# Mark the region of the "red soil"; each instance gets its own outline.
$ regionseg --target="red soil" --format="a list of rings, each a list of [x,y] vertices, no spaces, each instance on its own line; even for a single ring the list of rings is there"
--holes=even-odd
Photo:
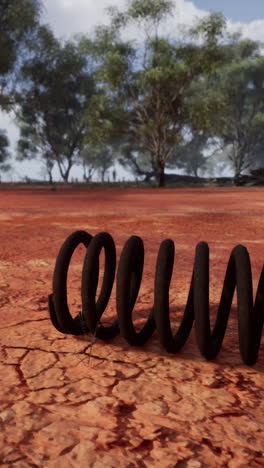
[[[75,230],[85,230],[93,235],[101,231],[109,231],[116,243],[118,257],[126,240],[133,234],[142,236],[145,246],[145,265],[142,285],[134,316],[136,326],[141,327],[153,303],[153,285],[156,257],[160,242],[167,237],[173,239],[176,247],[176,257],[170,295],[173,325],[177,326],[186,302],[192,270],[195,246],[201,240],[208,241],[210,248],[210,295],[213,314],[219,301],[225,270],[231,250],[238,243],[248,248],[252,263],[253,283],[256,288],[263,264],[264,192],[263,188],[183,189],[61,189],[35,188],[27,187],[18,189],[1,189],[0,194],[0,345],[0,374],[2,384],[0,388],[2,440],[0,444],[0,465],[8,467],[146,467],[258,467],[264,466],[263,343],[256,366],[250,368],[243,365],[239,353],[235,307],[231,315],[222,349],[215,361],[206,363],[199,353],[193,333],[182,351],[175,356],[167,354],[160,346],[156,333],[143,348],[131,348],[120,335],[107,343],[97,340],[90,350],[91,336],[78,338],[61,334],[52,327],[48,316],[47,297],[51,290],[53,268],[58,251],[65,238]],[[68,277],[69,306],[74,316],[80,309],[80,277],[85,249],[81,244],[74,253]],[[114,291],[106,313],[106,318],[115,317],[115,295]]]

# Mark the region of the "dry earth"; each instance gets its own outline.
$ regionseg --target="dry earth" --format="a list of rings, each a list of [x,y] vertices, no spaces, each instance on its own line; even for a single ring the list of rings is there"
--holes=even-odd
[[[62,335],[53,328],[48,316],[47,297],[50,292],[55,258],[64,239],[75,230],[83,229],[93,234],[103,231],[109,231],[116,241],[118,256],[127,238],[133,233],[143,237],[146,252],[144,277],[134,316],[136,325],[141,326],[151,309],[155,262],[159,244],[164,238],[171,237],[176,243],[176,259],[170,297],[172,324],[176,327],[185,305],[192,271],[194,252],[197,241],[206,240],[210,246],[210,294],[213,314],[218,302],[225,270],[231,249],[239,242],[247,247],[251,257],[255,289],[263,264],[264,188],[135,190],[131,189],[48,189],[27,187],[19,189],[1,189],[0,206],[0,341],[1,345],[0,366],[0,423],[1,427],[0,466],[16,468],[40,467],[117,468],[150,467],[154,468],[243,467],[264,467],[264,348],[262,343],[258,363],[252,367],[243,366],[239,353],[235,302],[222,348],[215,362],[206,362],[199,353],[193,333],[180,353],[171,356],[161,348],[156,333],[142,348],[131,348],[120,335],[107,343],[97,340],[91,348],[92,338],[88,335],[80,338]],[[74,316],[80,309],[80,278],[85,249],[81,244],[74,254],[68,277],[69,306]],[[115,316],[115,296],[114,292],[106,312],[106,320]]]

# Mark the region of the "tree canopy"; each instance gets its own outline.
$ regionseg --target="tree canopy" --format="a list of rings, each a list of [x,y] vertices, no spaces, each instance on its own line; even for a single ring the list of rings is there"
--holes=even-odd
[[[4,171],[3,172],[10,170],[11,168],[10,164],[7,162],[10,156],[10,154],[8,150],[9,142],[5,132],[2,130],[0,130],[0,171]]]
[[[235,179],[239,178],[242,172],[254,165],[254,161],[258,148],[263,147],[264,113],[264,94],[263,90],[264,76],[264,58],[260,54],[260,48],[258,43],[247,40],[238,40],[229,50],[229,61],[214,74],[210,79],[198,84],[199,88],[199,94],[203,99],[203,103],[206,103],[206,96],[215,95],[215,102],[219,101],[222,105],[221,112],[215,112],[215,107],[206,110],[207,120],[206,125],[211,134],[218,142],[219,148],[225,152],[233,168]],[[201,106],[198,113],[201,118]]]
[[[264,94],[263,90],[264,76],[264,58],[260,57],[257,59],[250,58],[241,60],[239,63],[232,63],[223,70],[221,76],[223,83],[224,92],[227,102],[227,110],[225,122],[218,134],[224,147],[228,147],[228,156],[234,169],[234,177],[238,179],[242,172],[254,164],[254,160],[256,153],[258,147],[263,146],[264,140],[263,136],[264,128]]]
[[[160,187],[165,184],[165,169],[177,168],[196,176],[214,165],[220,167],[227,163],[233,169],[235,181],[246,171],[264,166],[263,146],[264,106],[264,56],[259,43],[243,38],[238,34],[228,34],[225,18],[219,13],[212,13],[197,21],[182,37],[177,30],[167,33],[163,24],[174,16],[174,2],[170,0],[128,0],[124,8],[110,7],[108,11],[110,21],[108,25],[98,25],[93,35],[79,35],[66,41],[55,37],[51,29],[41,23],[42,0],[2,0],[0,7],[0,110],[15,111],[20,133],[17,149],[17,160],[37,158],[43,165],[51,183],[53,169],[56,165],[62,178],[67,183],[73,165],[82,165],[85,180],[91,180],[93,172],[101,173],[102,181],[107,170],[117,161],[136,176],[147,181],[155,177]],[[8,137],[0,132],[0,170],[8,167]],[[209,158],[211,148],[215,157]]]
[[[72,165],[78,162],[80,152],[83,146],[83,142],[88,130],[84,115],[88,102],[94,91],[94,81],[87,68],[87,58],[81,51],[78,41],[69,41],[62,44],[55,38],[49,29],[43,27],[39,32],[38,40],[35,46],[34,55],[24,65],[22,69],[24,83],[23,88],[23,97],[17,117],[20,125],[20,138],[18,142],[18,159],[32,158],[39,157],[47,163],[50,169],[52,161],[57,164],[62,178],[67,183]]]
[[[11,91],[14,85],[14,79],[18,78],[20,67],[32,43],[32,38],[38,28],[41,9],[41,0],[1,0],[0,5],[0,107],[4,108],[14,101]]]
[[[158,180],[160,186],[164,186],[164,171],[177,146],[183,141],[186,126],[192,126],[193,115],[190,109],[190,91],[192,83],[214,72],[219,65],[225,63],[225,56],[219,42],[225,27],[225,22],[222,16],[213,14],[199,23],[190,32],[190,41],[184,43],[164,37],[159,32],[159,26],[172,10],[172,2],[164,0],[154,0],[142,2],[131,0],[126,10],[122,12],[117,9],[111,9],[111,23],[109,27],[99,27],[93,44],[94,57],[97,62],[96,77],[102,95],[95,97],[92,110],[88,115],[89,124],[99,129],[99,133],[93,132],[93,137],[101,139],[109,135],[119,137],[122,142],[129,141],[131,147],[135,145],[149,155],[149,163]],[[139,42],[122,40],[122,32],[131,23],[144,26],[144,38]],[[192,39],[196,35],[202,40],[199,46]],[[129,164],[135,165],[135,156],[130,154]],[[217,105],[212,95],[211,102],[214,100],[214,110]],[[91,42],[87,46],[91,51]]]

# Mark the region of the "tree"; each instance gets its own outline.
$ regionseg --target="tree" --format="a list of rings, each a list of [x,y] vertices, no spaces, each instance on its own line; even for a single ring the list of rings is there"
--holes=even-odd
[[[207,146],[208,136],[205,132],[200,131],[196,131],[188,135],[188,139],[186,138],[183,143],[176,147],[174,154],[172,156],[172,163],[177,165],[178,168],[185,170],[186,174],[191,175],[195,177],[199,177],[198,170],[202,171],[207,169],[207,157],[205,157],[204,152]]]
[[[20,67],[27,54],[32,42],[32,37],[35,33],[38,27],[38,23],[41,10],[41,4],[40,0],[1,0],[0,5],[0,107],[6,109],[10,104],[14,103],[14,96],[12,92],[18,77]]]
[[[113,145],[105,143],[98,143],[96,144],[86,144],[80,154],[80,158],[82,162],[83,170],[83,176],[87,183],[90,181],[94,172],[96,171],[100,173],[102,184],[105,180],[105,175],[108,169],[113,165],[114,159],[114,149]]]
[[[20,67],[30,47],[32,37],[35,33],[38,27],[38,23],[41,10],[41,4],[40,0],[1,0],[0,5],[0,109],[7,112],[16,102],[16,92],[18,88],[18,81]],[[8,139],[4,132],[0,128],[0,171],[10,171],[11,165],[5,162],[9,158],[8,146],[9,144]]]
[[[264,60],[262,56],[258,58],[246,59],[238,63],[231,64],[225,71],[224,83],[225,89],[227,95],[229,111],[225,126],[220,134],[222,144],[228,146],[228,156],[234,168],[234,179],[238,181],[242,172],[249,168],[254,162],[255,154],[261,145],[263,149],[264,115],[264,97],[263,93],[264,71]]]
[[[25,63],[22,69],[24,82],[23,95],[17,116],[20,127],[20,138],[18,142],[18,159],[32,158],[39,157],[47,163],[50,171],[53,162],[57,164],[60,174],[64,181],[68,182],[70,171],[73,165],[78,162],[81,150],[84,143],[84,138],[88,130],[87,123],[84,118],[85,110],[94,91],[94,81],[87,68],[87,58],[82,52],[78,40],[69,41],[62,44],[55,38],[49,29],[43,27],[39,32],[38,40],[35,45],[34,56]]]
[[[143,182],[148,182],[155,176],[155,172],[151,166],[151,158],[149,152],[146,152],[145,148],[141,145],[128,140],[119,145],[118,152],[118,163],[126,169],[131,171],[136,178],[140,177],[141,179],[143,176]]]
[[[126,11],[122,12],[116,9],[111,8],[111,26],[98,28],[94,46],[94,53],[97,60],[97,78],[100,83],[100,90],[104,92],[104,98],[94,104],[89,120],[94,122],[95,127],[103,126],[103,134],[115,134],[123,142],[128,141],[130,145],[142,148],[149,159],[150,168],[155,174],[160,186],[164,185],[164,170],[176,147],[182,141],[184,128],[191,118],[186,103],[187,93],[193,81],[202,75],[211,73],[225,59],[218,44],[226,22],[221,16],[213,14],[197,25],[196,33],[202,36],[203,41],[200,46],[191,42],[185,44],[170,40],[160,35],[159,30],[161,23],[172,11],[173,3],[168,0],[131,0]],[[140,25],[145,34],[144,40],[138,43],[122,40],[122,31],[130,24]],[[130,162],[135,166],[135,155],[130,154]]]
[[[192,111],[200,117],[204,115],[202,124],[197,121],[197,128],[206,128],[219,146],[219,157],[223,154],[229,161],[234,171],[234,180],[238,182],[242,172],[254,165],[254,161],[259,148],[263,148],[264,114],[264,96],[263,92],[264,70],[264,59],[259,52],[259,44],[249,40],[242,40],[237,36],[226,50],[228,57],[228,63],[216,71],[216,73],[208,79],[198,83],[192,94],[200,97],[192,103]],[[207,106],[207,100],[210,95],[214,96],[213,102],[222,102],[216,113],[214,106]]]
[[[9,142],[8,137],[7,139],[6,133],[2,130],[0,130],[0,173],[1,171],[5,172],[9,171],[11,168],[10,164],[7,163],[8,158],[9,160],[10,155],[8,150]]]
[[[264,169],[264,139],[263,137],[262,139],[260,134],[259,142],[256,146],[253,156],[251,159],[250,163],[250,170],[253,170]],[[262,130],[262,134],[263,136],[263,132]]]
[[[82,165],[83,171],[83,178],[86,182],[90,182],[92,179],[92,177],[95,172],[97,168],[97,153],[93,151],[93,150],[89,144],[86,144],[83,148],[80,153],[80,160]]]
[[[44,172],[48,177],[49,183],[52,184],[53,184],[53,177],[52,173],[55,163],[52,152],[47,151],[47,152],[42,155],[42,159],[44,164]]]

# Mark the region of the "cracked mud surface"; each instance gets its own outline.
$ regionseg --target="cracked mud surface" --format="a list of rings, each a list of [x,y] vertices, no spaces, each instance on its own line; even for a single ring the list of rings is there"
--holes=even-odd
[[[216,311],[226,266],[232,248],[239,243],[249,248],[255,290],[263,263],[264,189],[172,189],[158,190],[106,189],[60,189],[56,191],[29,187],[25,189],[1,189],[0,208],[0,379],[0,465],[4,467],[25,468],[31,467],[134,468],[264,467],[264,352],[263,339],[257,364],[251,368],[242,364],[239,352],[235,301],[222,349],[215,361],[206,362],[199,353],[193,331],[184,348],[177,355],[170,355],[161,348],[156,333],[144,347],[132,348],[119,336],[106,343],[87,335],[78,337],[60,334],[50,324],[47,307],[47,297],[50,292],[55,259],[62,242],[71,232],[81,229],[95,234],[101,231],[109,231],[116,243],[118,257],[127,238],[133,234],[142,236],[145,246],[145,265],[142,285],[134,314],[135,325],[141,328],[152,306],[155,262],[159,244],[165,238],[172,238],[176,246],[174,273],[170,293],[172,324],[175,330],[185,307],[190,281],[196,243],[205,239],[210,245],[210,294],[212,317]],[[69,307],[74,317],[80,310],[80,279],[85,247],[79,246],[73,256],[68,277]],[[115,291],[102,321],[111,321],[115,316]]]

